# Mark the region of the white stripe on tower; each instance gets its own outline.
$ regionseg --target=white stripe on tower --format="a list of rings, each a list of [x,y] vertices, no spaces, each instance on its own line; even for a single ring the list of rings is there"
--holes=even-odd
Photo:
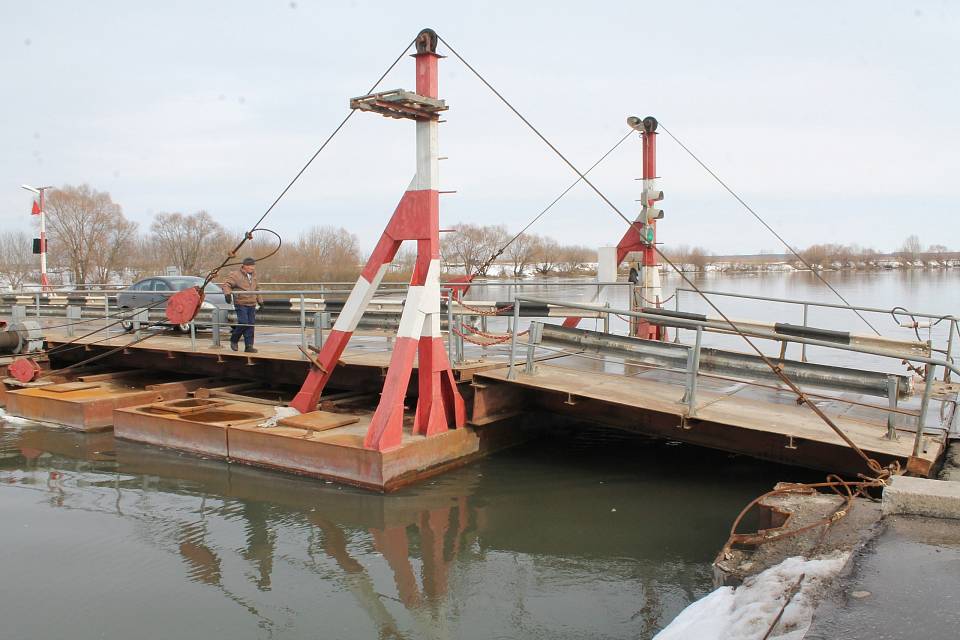
[[[378,288],[381,281],[390,264],[382,264],[378,269],[371,283],[361,276],[350,293],[332,329],[350,333],[356,329],[364,311]]]
[[[422,302],[425,292],[425,287],[421,286],[410,286],[408,290],[399,326],[396,334],[398,339],[403,338],[408,338],[417,339],[421,332],[421,328],[423,324],[424,314],[422,310]]]
[[[416,123],[417,161],[417,173],[409,190],[439,190],[438,134],[438,122],[434,120],[425,121],[419,120]]]

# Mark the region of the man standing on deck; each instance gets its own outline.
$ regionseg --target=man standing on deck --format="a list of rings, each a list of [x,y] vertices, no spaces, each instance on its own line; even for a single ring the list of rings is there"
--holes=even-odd
[[[227,302],[232,302],[235,306],[237,322],[231,331],[230,340],[230,346],[233,351],[238,351],[239,338],[243,336],[246,353],[258,353],[254,346],[254,328],[256,311],[263,302],[262,297],[258,294],[244,292],[259,291],[259,284],[255,274],[255,260],[249,256],[243,259],[239,270],[231,272],[222,286]]]

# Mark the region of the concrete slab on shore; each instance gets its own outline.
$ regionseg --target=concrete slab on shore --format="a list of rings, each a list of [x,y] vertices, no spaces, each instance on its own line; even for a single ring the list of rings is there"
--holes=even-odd
[[[908,515],[960,519],[960,482],[901,476],[895,476],[883,490],[882,509],[884,516],[895,515]],[[960,521],[956,525],[960,530]]]

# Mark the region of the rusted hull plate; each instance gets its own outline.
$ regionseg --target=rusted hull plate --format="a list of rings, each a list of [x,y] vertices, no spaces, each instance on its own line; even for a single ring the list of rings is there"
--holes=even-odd
[[[116,409],[114,418],[115,435],[119,438],[281,471],[338,481],[377,491],[390,491],[465,463],[479,456],[526,439],[528,432],[519,421],[493,423],[482,427],[453,430],[431,437],[412,436],[407,429],[400,447],[385,453],[363,448],[363,439],[370,415],[362,415],[350,424],[323,431],[285,426],[259,427],[273,412],[272,407],[251,403],[236,402],[219,406],[206,415],[201,412],[183,414],[165,410],[157,405]],[[215,420],[218,411],[233,416],[232,420]],[[246,420],[236,418],[246,413]]]
[[[225,403],[220,400],[181,400],[117,409],[114,414],[114,435],[119,438],[219,458],[229,458],[229,429],[240,423],[260,424],[273,415],[272,407],[251,403]],[[199,404],[185,411],[187,403]]]
[[[184,398],[191,389],[206,381],[202,380],[156,384],[144,389],[131,388],[129,384],[111,380],[101,382],[92,387],[63,390],[61,385],[13,390],[7,390],[7,412],[13,415],[33,420],[53,423],[81,431],[99,431],[113,428],[114,409],[147,404],[154,402]]]
[[[153,391],[118,392],[107,388],[59,393],[47,391],[41,388],[10,391],[7,395],[7,412],[13,415],[33,420],[53,423],[81,431],[99,431],[109,429],[113,426],[113,412],[116,408],[141,404],[164,399],[160,393]]]
[[[451,430],[431,437],[413,436],[406,431],[401,446],[385,453],[363,448],[363,435],[367,426],[361,421],[362,430],[353,425],[316,434],[302,429],[282,427],[263,429],[252,426],[240,426],[229,429],[230,460],[258,466],[337,481],[377,491],[388,492],[468,462],[477,457],[525,439],[525,432],[518,424],[499,423],[477,428],[470,427]]]

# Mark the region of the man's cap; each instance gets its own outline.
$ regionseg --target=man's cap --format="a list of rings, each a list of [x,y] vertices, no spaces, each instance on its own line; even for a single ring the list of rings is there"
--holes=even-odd
[[[242,264],[245,265],[255,265],[256,263],[255,259],[251,257],[247,257],[243,259]]]

